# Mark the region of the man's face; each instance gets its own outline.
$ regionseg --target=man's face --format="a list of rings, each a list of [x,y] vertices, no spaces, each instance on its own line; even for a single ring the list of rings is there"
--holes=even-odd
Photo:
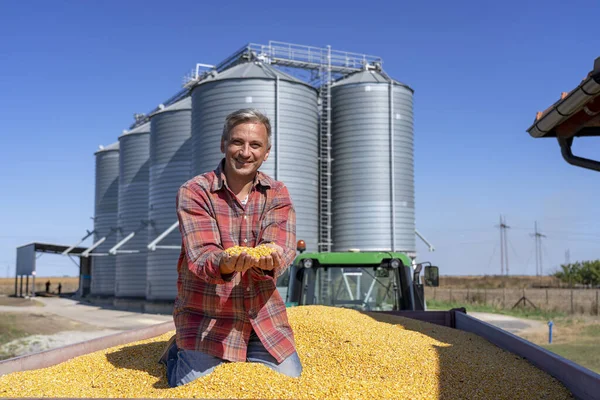
[[[236,125],[230,132],[229,140],[221,142],[221,150],[225,156],[225,162],[227,171],[235,177],[253,177],[263,162],[267,160],[269,153],[267,130],[262,123],[254,122],[249,122]]]

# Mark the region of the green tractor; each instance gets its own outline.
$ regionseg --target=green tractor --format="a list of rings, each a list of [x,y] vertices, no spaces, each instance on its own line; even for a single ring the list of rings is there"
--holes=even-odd
[[[439,272],[437,267],[427,263],[416,264],[413,269],[412,260],[403,252],[365,252],[357,251],[320,253],[316,252],[303,253],[305,249],[303,241],[298,241],[299,255],[294,262],[278,280],[277,288],[288,307],[303,305],[322,305],[351,308],[366,311],[395,311],[404,310],[423,311],[427,309],[424,294],[424,286],[439,286]],[[424,267],[424,282],[421,282],[420,274]]]

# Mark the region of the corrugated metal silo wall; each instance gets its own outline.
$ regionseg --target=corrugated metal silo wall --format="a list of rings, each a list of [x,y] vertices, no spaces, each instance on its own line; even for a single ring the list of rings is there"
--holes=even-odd
[[[150,207],[149,216],[153,225],[149,226],[150,242],[177,221],[176,206],[176,197],[179,187],[191,177],[191,157],[192,153],[191,142],[191,110],[178,110],[157,114],[151,118],[151,143],[150,186]],[[174,300],[177,293],[177,262],[181,250],[165,249],[158,249],[148,253],[148,284],[146,290],[146,299],[151,300]],[[158,245],[181,246],[181,237],[179,229],[175,229]]]
[[[318,116],[317,95],[315,91],[301,84],[280,80],[277,94],[276,80],[247,78],[216,81],[203,84],[194,89],[192,96],[193,109],[192,136],[193,144],[194,174],[197,175],[214,170],[223,156],[220,150],[220,140],[225,118],[229,113],[242,108],[257,108],[271,119],[273,140],[276,134],[279,140],[279,155],[276,153],[274,141],[269,158],[261,167],[261,171],[273,178],[283,182],[287,187],[296,210],[297,228],[297,240],[304,239],[308,250],[316,251],[318,238]],[[275,116],[277,97],[279,102],[279,134],[275,133],[277,122]],[[279,173],[275,174],[275,159],[279,156]]]
[[[139,133],[129,133],[119,137],[120,145],[119,205],[118,221],[120,230],[117,235],[118,241],[135,231],[135,236],[116,251],[139,251],[139,253],[116,253],[116,273],[115,296],[125,298],[144,298],[146,290],[146,262],[148,238],[147,226],[143,224],[148,220],[148,190],[149,146],[150,136],[148,127]]]
[[[332,151],[334,159],[332,181],[332,229],[333,251],[346,251],[352,247],[367,251],[392,249],[392,226],[390,148],[390,84],[383,83],[361,83],[336,86],[332,87],[332,108],[333,124]],[[414,176],[413,141],[413,98],[411,90],[394,84],[392,118],[393,124],[395,187],[395,251],[415,251]]]
[[[107,235],[106,240],[92,252],[95,253],[105,253],[116,244],[116,233],[110,234],[111,228],[117,228],[119,171],[119,150],[108,151],[96,152],[95,212],[94,223],[94,243]],[[92,261],[90,294],[100,296],[114,296],[115,272],[115,258],[108,256],[93,256]]]

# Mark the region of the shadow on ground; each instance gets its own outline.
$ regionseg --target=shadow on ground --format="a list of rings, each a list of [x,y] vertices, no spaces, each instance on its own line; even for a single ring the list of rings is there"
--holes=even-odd
[[[114,366],[118,368],[143,371],[154,377],[159,379],[153,386],[160,389],[169,388],[166,378],[165,365],[158,363],[160,356],[167,345],[167,341],[158,342],[136,345],[126,346],[115,352],[107,354],[107,360]]]

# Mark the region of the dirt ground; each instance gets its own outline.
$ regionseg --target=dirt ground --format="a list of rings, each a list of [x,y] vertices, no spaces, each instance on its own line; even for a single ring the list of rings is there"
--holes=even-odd
[[[8,327],[9,323],[11,328],[30,334],[42,334],[40,335],[52,334],[63,331],[90,331],[99,329],[97,327],[52,314],[44,314],[40,312],[34,314],[26,313],[0,313],[0,327]]]
[[[40,302],[33,299],[23,298],[19,298],[4,296],[0,295],[0,306],[23,307],[29,307],[33,306],[40,307],[44,307],[44,304]]]
[[[51,342],[57,342],[58,338],[52,338],[52,335],[64,332],[77,332],[81,335],[98,331],[98,327],[76,321],[60,316],[43,312],[43,307],[40,307],[40,311],[34,313],[12,312],[0,312],[0,360],[30,352],[29,347],[34,346],[41,351],[45,350],[49,347]],[[0,298],[5,301],[7,298]],[[20,306],[12,304],[16,307]]]
[[[133,329],[144,327],[173,320],[171,315],[146,314],[101,307],[79,302],[65,297],[39,297],[34,300],[15,298],[0,295],[0,360],[22,355],[35,353]]]

